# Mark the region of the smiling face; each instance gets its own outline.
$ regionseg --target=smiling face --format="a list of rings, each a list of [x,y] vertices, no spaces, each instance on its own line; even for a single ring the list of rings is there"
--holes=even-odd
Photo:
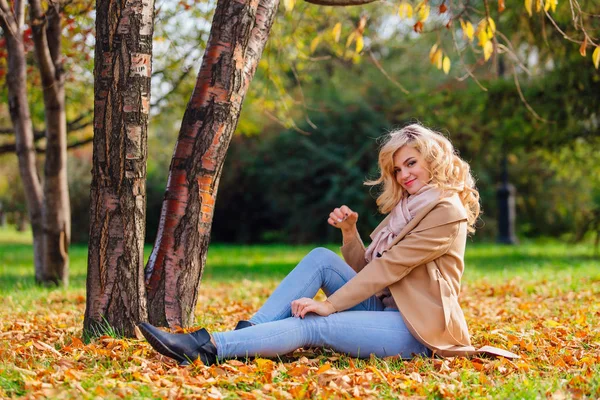
[[[415,194],[432,179],[429,170],[429,165],[419,151],[413,147],[405,145],[396,152],[393,157],[396,181],[411,195]]]

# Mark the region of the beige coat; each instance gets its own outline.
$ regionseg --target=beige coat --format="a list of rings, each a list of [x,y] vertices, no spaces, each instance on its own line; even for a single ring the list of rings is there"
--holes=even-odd
[[[461,279],[464,268],[464,256],[467,234],[467,217],[466,212],[458,196],[455,194],[434,202],[423,209],[411,220],[395,239],[389,249],[380,256],[367,264],[365,260],[365,248],[359,236],[341,247],[344,259],[357,272],[356,276],[328,298],[337,311],[346,310],[388,287],[408,328],[415,338],[439,355],[444,356],[470,355],[480,352],[488,352],[509,357],[517,356],[511,353],[488,347],[477,350],[471,345],[467,324],[458,301]],[[388,223],[389,216],[371,233],[371,238]]]

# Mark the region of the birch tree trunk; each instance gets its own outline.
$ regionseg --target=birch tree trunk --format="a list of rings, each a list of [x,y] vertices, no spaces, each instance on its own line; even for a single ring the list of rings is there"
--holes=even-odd
[[[44,169],[43,203],[42,216],[44,231],[44,270],[41,282],[68,285],[69,260],[68,251],[70,240],[70,206],[67,176],[67,148],[66,137],[67,133],[66,122],[64,80],[64,71],[61,58],[61,32],[59,2],[48,2],[48,10],[44,13],[40,0],[29,0],[30,22],[36,58],[41,77],[43,93],[46,129],[46,155]]]
[[[107,323],[125,336],[133,336],[135,324],[147,319],[144,279],[144,259],[143,250],[145,230],[146,192],[147,129],[150,100],[150,85],[154,4],[153,0],[97,0],[96,14],[95,95],[93,157],[90,216],[90,230],[87,284],[87,297],[84,328],[90,334],[100,334]]]
[[[42,188],[38,174],[34,141],[34,136],[27,95],[26,70],[25,52],[23,42],[24,0],[16,1],[12,10],[6,0],[0,0],[0,23],[6,40],[8,59],[7,80],[9,109],[11,120],[15,130],[16,152],[18,158],[19,170],[23,184],[29,218],[32,227],[35,275],[36,281],[41,282],[44,276],[44,264],[43,255],[44,243],[42,219]]]
[[[218,0],[207,46],[194,90],[185,112],[171,164],[166,193],[162,208],[158,233],[154,248],[146,268],[146,279],[150,322],[156,325],[174,327],[192,325],[194,318],[194,309],[197,301],[199,285],[205,263],[218,184],[230,139],[237,125],[243,100],[254,74],[270,32],[278,6],[278,0]]]

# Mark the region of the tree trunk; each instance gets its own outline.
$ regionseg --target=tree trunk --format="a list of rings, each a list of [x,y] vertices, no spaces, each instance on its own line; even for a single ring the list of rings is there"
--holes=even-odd
[[[23,184],[29,217],[32,226],[35,276],[37,282],[42,280],[44,267],[43,260],[43,253],[42,202],[42,187],[39,180],[34,143],[34,137],[26,90],[27,86],[26,79],[26,62],[22,31],[24,7],[22,1],[15,2],[14,13],[5,0],[0,0],[0,21],[6,41],[8,57],[7,80],[9,109],[11,120],[15,130],[16,150],[20,174]]]
[[[69,262],[68,251],[70,240],[70,207],[67,178],[66,122],[64,82],[64,71],[60,56],[61,49],[60,42],[61,37],[59,4],[50,1],[48,11],[44,14],[40,0],[30,0],[30,22],[36,57],[42,80],[46,129],[46,155],[44,169],[44,201],[42,214],[44,230],[44,272],[41,282],[68,285],[68,276]]]
[[[232,1],[218,0],[207,46],[194,90],[185,112],[171,164],[166,193],[162,208],[158,233],[154,248],[146,269],[150,322],[156,325],[174,327],[191,325],[208,247],[218,184],[230,139],[237,125],[243,99],[255,72],[270,31],[278,5],[278,0],[244,0]]]
[[[150,99],[151,60],[154,11],[154,1],[130,0],[97,0],[96,14],[95,95],[93,161],[91,192],[89,252],[88,256],[87,299],[84,326],[85,331],[93,335],[101,333],[108,324],[124,336],[133,336],[136,323],[147,320],[147,313],[144,282],[144,257],[143,250],[145,229],[146,191],[147,128]]]

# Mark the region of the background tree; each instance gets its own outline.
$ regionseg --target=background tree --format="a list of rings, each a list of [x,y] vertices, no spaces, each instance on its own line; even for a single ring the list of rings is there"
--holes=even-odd
[[[59,2],[50,2],[46,11],[39,0],[32,0],[28,3],[29,27],[24,29],[26,5],[24,1],[15,1],[12,6],[5,0],[0,3],[0,22],[6,42],[8,65],[6,76],[8,85],[9,107],[16,140],[14,145],[19,159],[19,167],[26,195],[28,211],[34,237],[34,244],[36,280],[45,283],[68,284],[68,249],[70,241],[70,211],[66,167],[66,118],[64,85],[65,81],[64,60],[61,44],[62,36],[62,10]],[[28,44],[33,48],[41,81],[45,123],[44,133],[47,153],[44,164],[44,180],[39,179],[34,142],[35,138],[27,93],[27,63],[26,56]]]

